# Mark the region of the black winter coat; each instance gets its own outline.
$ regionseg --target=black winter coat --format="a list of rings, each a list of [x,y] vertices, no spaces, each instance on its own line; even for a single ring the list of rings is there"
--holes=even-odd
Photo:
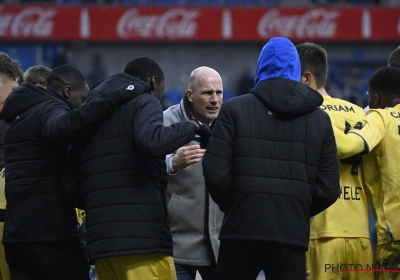
[[[187,121],[182,121],[165,128],[163,124],[163,112],[160,102],[150,94],[141,94],[120,108],[96,130],[82,151],[79,175],[85,202],[88,255],[91,260],[115,256],[160,253],[172,255],[172,239],[168,219],[165,192],[167,186],[165,156],[192,140],[195,136],[196,126]],[[112,90],[121,81],[110,79],[108,87]]]
[[[31,84],[26,83],[13,91],[6,101],[3,110],[3,117],[11,126],[4,136],[4,145],[6,172],[6,184],[5,193],[7,201],[7,210],[5,216],[4,243],[13,242],[28,242],[65,240],[77,237],[77,221],[74,207],[64,207],[59,185],[64,160],[68,150],[68,146],[57,143],[57,138],[53,138],[44,126],[45,122],[56,110],[67,112],[72,109],[71,105],[58,95]]]
[[[80,141],[83,134],[88,128],[107,117],[117,108],[120,97],[119,92],[126,89],[125,84],[115,92],[101,92],[94,98],[75,111],[69,102],[56,94],[31,84],[25,83],[15,89],[6,100],[2,113],[4,120],[10,124],[4,136],[4,148],[6,172],[6,182],[5,193],[7,201],[7,209],[5,215],[5,223],[3,243],[14,242],[26,242],[59,241],[77,237],[77,221],[71,194],[69,189],[62,188],[60,182],[67,154],[69,150],[69,144]],[[129,83],[140,83],[137,89],[149,87],[138,79],[133,77]]]
[[[334,137],[329,116],[317,107],[324,101],[319,93],[297,82],[281,78],[271,78],[262,82],[248,94],[224,102],[212,133],[203,162],[203,167],[206,184],[213,198],[225,213],[219,239],[243,239],[262,240],[297,245],[307,249],[310,229],[309,219],[332,204],[340,194],[338,162]]]

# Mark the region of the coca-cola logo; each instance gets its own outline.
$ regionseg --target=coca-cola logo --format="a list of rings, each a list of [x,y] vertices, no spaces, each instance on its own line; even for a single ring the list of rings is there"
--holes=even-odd
[[[54,17],[57,13],[57,11],[53,9],[46,9],[38,7],[30,7],[22,10],[17,13],[2,13],[0,10],[0,36],[25,37],[47,37],[51,36],[53,32],[54,22]]]
[[[162,14],[141,15],[139,10],[133,8],[124,13],[117,23],[116,31],[119,36],[123,38],[140,37],[149,38],[153,37],[164,38],[190,38],[196,35],[198,24],[197,19],[200,15],[200,12],[196,10],[190,10],[181,8],[171,9]]]
[[[339,12],[334,10],[330,11],[323,9],[312,9],[307,11],[301,15],[281,15],[279,9],[273,9],[264,14],[258,24],[258,34],[263,38],[269,38],[272,36],[295,37],[302,38],[331,38],[335,36],[337,28],[337,24],[336,19],[340,16]]]

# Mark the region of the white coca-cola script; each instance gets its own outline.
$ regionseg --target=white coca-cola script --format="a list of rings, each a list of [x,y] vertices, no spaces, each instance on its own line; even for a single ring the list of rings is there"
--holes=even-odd
[[[49,8],[33,7],[29,7],[22,10],[17,13],[2,13],[0,9],[0,36],[25,37],[49,37],[52,35],[54,27],[54,18],[57,13],[56,9]]]
[[[263,15],[258,24],[258,33],[261,38],[269,38],[272,36],[295,37],[300,38],[331,38],[335,36],[337,28],[337,24],[336,20],[341,14],[336,10],[314,9],[308,10],[303,14],[299,15],[281,15],[279,9],[272,9]]]
[[[124,13],[119,20],[116,27],[117,34],[122,38],[142,37],[147,38],[157,37],[158,38],[193,38],[196,34],[198,24],[197,20],[200,15],[200,11],[180,8],[170,9],[162,14],[151,14],[141,15],[139,10],[133,8]]]

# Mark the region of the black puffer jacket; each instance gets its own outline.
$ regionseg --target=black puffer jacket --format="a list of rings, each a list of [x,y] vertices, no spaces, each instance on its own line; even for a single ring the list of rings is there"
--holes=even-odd
[[[166,173],[165,156],[194,139],[196,127],[188,121],[182,121],[165,128],[163,124],[163,112],[159,101],[153,96],[149,94],[141,94],[120,108],[96,130],[81,153],[80,178],[85,201],[88,254],[91,260],[113,256],[159,253],[172,255],[172,240],[168,222],[168,216],[165,193],[166,187]],[[110,90],[120,83],[111,79],[109,85]]]
[[[60,197],[59,182],[64,160],[68,149],[68,145],[60,145],[45,133],[43,125],[50,112],[54,109],[67,112],[72,109],[69,103],[57,95],[28,83],[27,82],[13,91],[5,103],[3,110],[3,117],[11,126],[4,136],[4,146],[6,171],[6,187],[5,191],[7,202],[7,210],[5,216],[4,243],[13,242],[57,241],[76,237],[76,219],[74,207],[64,207]]]
[[[309,218],[331,205],[338,197],[340,193],[338,164],[334,137],[329,116],[317,108],[323,101],[319,93],[297,82],[282,78],[271,78],[262,82],[248,94],[224,102],[217,120],[203,160],[203,166],[206,185],[214,199],[224,211],[225,215],[219,239],[247,239],[271,241],[301,246],[307,249],[310,227]]]
[[[100,86],[97,95],[78,109],[74,110],[69,102],[56,94],[31,84],[25,83],[13,91],[7,99],[2,112],[4,120],[10,124],[4,136],[4,148],[6,172],[6,188],[7,210],[5,214],[5,223],[3,243],[12,242],[32,242],[65,240],[76,237],[76,215],[70,195],[69,190],[62,188],[60,182],[69,144],[80,141],[84,133],[88,128],[107,117],[117,108],[119,103],[131,98],[131,91],[126,92],[126,87],[131,84],[136,85],[136,91],[149,91],[149,86],[137,78],[130,76],[129,80],[114,91],[103,91]]]

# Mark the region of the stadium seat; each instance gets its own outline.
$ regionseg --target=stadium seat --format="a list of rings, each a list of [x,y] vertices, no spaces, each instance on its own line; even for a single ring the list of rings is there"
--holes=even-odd
[[[135,1],[133,0],[121,0],[121,4],[124,5],[131,5],[135,4]]]
[[[189,5],[200,6],[206,5],[205,1],[203,0],[191,0],[187,2]]]
[[[65,4],[72,5],[78,5],[82,4],[81,0],[65,0],[63,1]]]
[[[129,1],[133,1],[135,5],[146,6],[151,6],[155,4],[153,1],[149,0],[131,0]],[[128,1],[130,0],[126,0],[124,1]]]
[[[242,5],[249,6],[256,6],[258,4],[257,1],[258,0],[242,0],[241,3]]]
[[[169,5],[177,6],[181,6],[186,4],[188,2],[185,0],[170,0],[169,3]]]
[[[258,0],[258,5],[262,6],[267,5],[267,6],[271,6],[275,4],[274,1],[275,0]]]
[[[226,5],[235,6],[239,4],[238,1],[239,0],[224,0],[224,2]]]
[[[155,3],[155,5],[160,6],[167,6],[171,3],[170,2],[169,0],[156,0]]]
[[[213,6],[217,6],[221,5],[221,0],[208,0],[208,5]]]
[[[371,4],[369,2],[371,1],[367,0],[354,0],[354,4],[359,5],[366,5]]]

